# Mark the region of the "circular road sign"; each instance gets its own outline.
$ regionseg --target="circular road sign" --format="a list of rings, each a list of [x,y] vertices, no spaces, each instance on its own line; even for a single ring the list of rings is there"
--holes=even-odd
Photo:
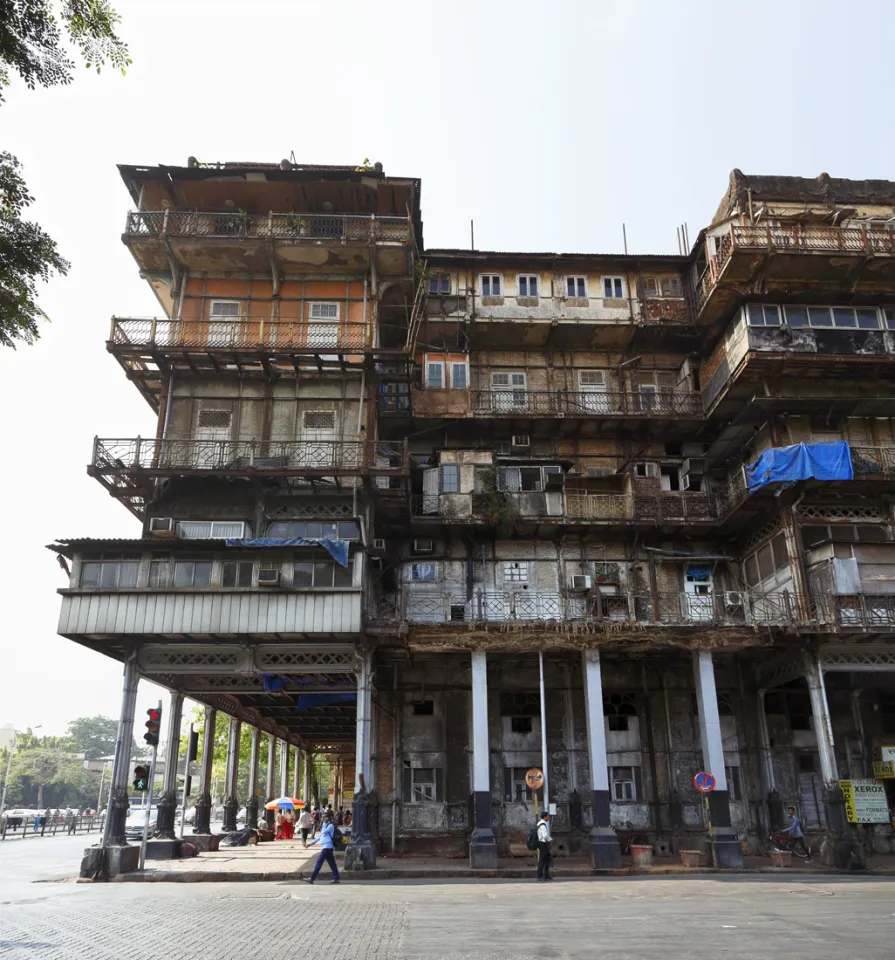
[[[533,791],[538,790],[543,787],[544,781],[544,776],[542,772],[539,768],[531,768],[526,772],[525,779],[526,785]]]
[[[711,773],[702,771],[696,774],[693,779],[694,785],[699,792],[704,793],[710,793],[715,789],[716,783],[716,779]]]

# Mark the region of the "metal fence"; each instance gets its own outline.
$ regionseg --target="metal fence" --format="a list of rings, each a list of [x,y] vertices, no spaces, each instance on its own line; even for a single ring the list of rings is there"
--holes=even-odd
[[[414,237],[409,218],[399,217],[273,213],[265,214],[162,211],[142,211],[128,213],[126,232],[128,236],[141,238],[164,237],[236,239],[267,238],[283,243],[312,243],[322,240],[362,243],[411,243]]]
[[[238,350],[265,347],[273,349],[312,351],[334,349],[364,349],[372,346],[372,326],[364,322],[287,320],[252,315],[233,319],[199,319],[175,320],[164,318],[112,318],[111,343],[123,346],[144,346]]]
[[[58,814],[30,816],[13,816],[8,811],[0,817],[0,841],[15,839],[30,839],[47,836],[86,834],[101,834],[106,815],[72,815]]]
[[[604,391],[596,392],[574,391],[534,391],[508,388],[504,390],[497,389],[472,391],[473,414],[480,416],[526,416],[533,415],[556,416],[685,416],[702,417],[703,408],[700,394],[667,390],[651,392]]]
[[[98,439],[94,441],[92,466],[99,472],[115,472],[136,469],[155,471],[162,473],[182,470],[224,473],[262,472],[283,473],[313,471],[360,471],[362,467],[368,467],[371,473],[403,473],[407,462],[406,441],[378,441],[369,446],[359,441],[340,441],[306,440],[282,441],[174,439],[162,440],[136,438],[120,439]]]

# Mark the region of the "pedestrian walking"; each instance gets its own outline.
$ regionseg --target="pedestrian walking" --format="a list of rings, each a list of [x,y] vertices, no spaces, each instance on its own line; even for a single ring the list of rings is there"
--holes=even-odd
[[[334,854],[335,836],[335,827],[331,817],[327,815],[324,819],[319,837],[311,842],[310,847],[319,842],[320,846],[320,852],[310,878],[301,878],[310,885],[314,883],[324,863],[328,864],[332,873],[331,884],[338,884],[341,880]]]
[[[545,810],[537,824],[538,857],[537,876],[537,881],[549,881],[553,879],[550,875],[550,869],[552,862],[552,855],[550,847],[551,836],[550,831],[550,814]]]
[[[298,820],[298,827],[301,832],[302,841],[305,848],[308,846],[308,836],[313,824],[313,818],[309,810],[303,808]]]
[[[794,848],[798,844],[800,848],[806,856],[810,856],[810,851],[807,846],[799,817],[797,815],[795,808],[790,806],[787,811],[789,818],[787,825],[780,832],[784,834],[789,834],[792,839]]]

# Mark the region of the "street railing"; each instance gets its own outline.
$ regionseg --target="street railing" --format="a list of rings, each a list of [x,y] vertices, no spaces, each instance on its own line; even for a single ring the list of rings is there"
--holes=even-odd
[[[0,817],[0,841],[11,839],[29,839],[46,836],[73,835],[80,833],[101,833],[106,815],[73,815],[59,814],[28,816],[12,816],[8,811]]]
[[[130,212],[127,217],[126,235],[134,238],[271,239],[279,243],[318,243],[322,241],[333,241],[343,243],[376,243],[413,244],[412,222],[406,217],[363,216],[332,214],[284,213],[252,214],[241,212],[186,212],[169,210]]]

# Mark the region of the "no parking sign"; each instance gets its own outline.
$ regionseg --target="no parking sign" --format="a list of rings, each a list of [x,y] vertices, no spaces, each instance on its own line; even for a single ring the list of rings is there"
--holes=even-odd
[[[700,792],[706,794],[711,792],[715,789],[716,783],[716,779],[711,773],[703,771],[696,774],[693,779],[694,787]]]

